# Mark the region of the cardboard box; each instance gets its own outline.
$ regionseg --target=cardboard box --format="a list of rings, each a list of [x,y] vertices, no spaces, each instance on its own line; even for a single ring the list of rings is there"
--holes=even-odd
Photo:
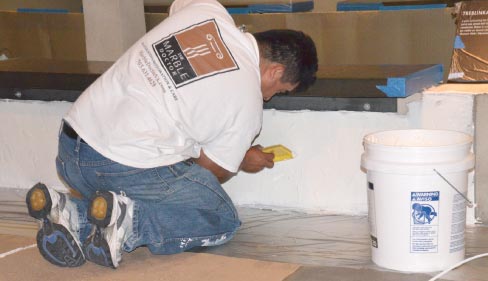
[[[30,13],[4,12],[0,12],[0,57],[3,53],[7,58],[43,58],[67,60],[86,60],[86,53],[83,14],[52,14]]]
[[[380,11],[317,13],[277,14],[259,15],[233,15],[237,25],[245,25],[250,33],[273,28],[288,28],[302,30],[309,34],[315,41],[318,50],[319,64],[327,65],[364,64],[368,65],[395,64],[442,64],[446,71],[450,66],[456,27],[454,20],[451,15],[453,8],[444,9],[397,11]],[[447,70],[443,79],[447,81]]]
[[[459,82],[488,82],[488,1],[470,1],[461,3],[457,12],[457,29],[451,67],[450,69],[449,80]]]
[[[456,29],[455,21],[452,17],[453,8],[430,10],[386,11],[343,12],[318,13],[312,12],[288,14],[283,13],[273,14],[232,15],[237,25],[245,25],[248,31],[252,33],[271,29],[288,28],[302,30],[311,36],[317,45],[319,63],[323,65],[342,65],[361,64],[370,65],[393,64],[442,64],[444,69],[448,70],[450,66]],[[146,26],[148,30],[152,28],[165,18],[167,14],[146,14]],[[447,81],[447,70],[444,74],[444,81]]]
[[[456,29],[451,13],[455,12],[451,8],[433,10],[342,12],[318,13],[313,12],[234,15],[236,25],[245,25],[250,33],[276,28],[288,28],[302,30],[309,34],[316,43],[320,65],[338,65],[363,64],[370,65],[393,64],[442,64],[446,70],[450,67]],[[17,57],[34,57],[68,59],[86,59],[83,14],[27,14],[2,12],[0,16],[0,49],[7,48]],[[146,29],[151,29],[165,18],[168,14],[146,14]]]
[[[38,11],[58,13],[65,13],[82,12],[82,0],[0,0],[0,11]]]

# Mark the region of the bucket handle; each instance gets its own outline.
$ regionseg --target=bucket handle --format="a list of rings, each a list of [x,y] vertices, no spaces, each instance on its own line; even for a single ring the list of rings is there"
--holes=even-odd
[[[473,208],[475,204],[472,202],[462,193],[452,184],[441,174],[435,169],[432,170],[438,175],[451,187],[460,195],[465,199],[468,204],[466,205],[470,208]]]

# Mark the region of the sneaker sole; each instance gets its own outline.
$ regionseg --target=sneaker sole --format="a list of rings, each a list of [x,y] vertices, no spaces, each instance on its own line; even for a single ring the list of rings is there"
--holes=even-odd
[[[37,238],[37,245],[41,254],[46,260],[55,265],[63,267],[77,267],[83,265],[85,261],[82,251],[78,246],[75,240],[69,232],[64,226],[57,224],[52,224],[47,220],[48,221],[43,223],[45,224],[42,229],[38,231]],[[51,227],[46,226],[50,223]]]
[[[116,268],[113,263],[109,246],[106,240],[104,239],[100,229],[97,225],[96,227],[95,234],[86,240],[83,246],[84,253],[86,259],[92,262],[102,266]]]
[[[112,194],[103,192],[96,195],[91,201],[88,213],[88,220],[96,227],[94,234],[88,237],[83,246],[83,249],[86,259],[99,265],[115,268],[114,264],[111,257],[112,257],[108,243],[102,233],[102,228],[103,228],[109,225],[111,219],[114,200]]]
[[[30,189],[26,197],[26,201],[29,213],[32,217],[42,221],[42,225],[37,234],[37,246],[41,254],[46,260],[55,265],[63,267],[78,267],[85,263],[85,259],[82,251],[79,247],[76,241],[67,229],[62,225],[51,222],[48,217],[52,207],[52,202],[47,187],[43,184],[39,183]]]

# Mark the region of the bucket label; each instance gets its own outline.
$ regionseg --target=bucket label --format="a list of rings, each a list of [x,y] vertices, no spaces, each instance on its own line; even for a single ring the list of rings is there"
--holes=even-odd
[[[411,253],[438,253],[438,231],[439,233],[438,217],[440,191],[431,191],[429,192],[411,192],[411,198],[410,221],[411,221],[410,234],[411,241],[410,248]]]
[[[450,248],[450,253],[452,253],[464,250],[465,246],[464,237],[465,228],[466,210],[466,203],[464,197],[459,194],[455,194],[453,198],[452,211],[451,233]]]

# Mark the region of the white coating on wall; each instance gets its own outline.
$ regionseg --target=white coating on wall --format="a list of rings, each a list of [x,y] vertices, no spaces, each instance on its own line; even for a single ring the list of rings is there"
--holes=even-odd
[[[237,205],[251,205],[275,208],[289,208],[307,212],[318,213],[367,214],[366,174],[360,170],[360,156],[363,152],[362,139],[367,133],[385,130],[417,128],[452,130],[473,134],[473,95],[461,93],[442,93],[426,92],[421,98],[408,104],[408,113],[404,115],[389,113],[351,112],[299,112],[265,111],[263,130],[257,141],[265,146],[280,143],[285,145],[298,154],[296,159],[277,163],[275,168],[256,175],[242,173],[224,186]],[[474,192],[473,173],[469,173],[468,196],[472,201]],[[468,209],[468,223],[475,223],[473,209]]]
[[[438,88],[431,91],[426,91],[423,95],[421,115],[421,128],[430,129],[445,129],[458,131],[473,135],[474,133],[474,119],[473,115],[474,101],[474,97],[473,93],[459,91],[459,85],[453,83],[452,87],[456,88],[456,92],[439,92]],[[468,173],[468,198],[474,203],[474,172]],[[476,222],[474,208],[467,208],[467,224],[472,224]],[[474,86],[467,84],[468,88],[472,88]],[[442,88],[448,87],[443,84]],[[474,94],[478,93],[475,90]]]
[[[408,116],[391,113],[351,112],[313,112],[309,111],[291,112],[268,110],[264,112],[264,122],[262,132],[256,142],[266,146],[277,144],[283,144],[292,150],[296,157],[291,160],[276,163],[274,168],[255,175],[251,174],[241,173],[224,186],[236,204],[253,205],[261,205],[281,208],[285,207],[310,212],[353,214],[363,214],[367,211],[366,190],[366,176],[360,167],[360,157],[363,151],[362,140],[364,135],[375,131],[395,129],[404,129],[412,127]]]
[[[367,214],[366,175],[360,168],[360,157],[363,151],[362,140],[365,134],[383,130],[416,128],[449,129],[473,133],[473,119],[472,115],[473,95],[436,93],[422,95],[422,99],[410,103],[408,114],[360,112],[323,112],[303,111],[293,112],[266,110],[264,114],[263,131],[256,141],[264,146],[282,144],[292,149],[296,155],[295,159],[276,163],[275,168],[266,170],[258,174],[247,174],[242,172],[223,186],[237,205],[252,205],[291,209],[313,213]],[[64,189],[63,185],[57,176],[54,163],[57,151],[57,135],[61,119],[70,107],[72,103],[64,102],[8,101],[0,99],[0,117],[3,122],[0,128],[0,188],[17,188],[28,189],[36,182],[41,181],[57,189]],[[468,188],[468,195],[472,198],[473,190],[472,176]]]
[[[62,185],[57,176],[55,165],[55,158],[57,154],[57,138],[61,119],[70,107],[72,103],[64,102],[18,101],[0,100],[0,119],[3,123],[0,127],[0,188],[18,188],[27,189],[37,182],[41,181],[49,185],[62,189]]]

